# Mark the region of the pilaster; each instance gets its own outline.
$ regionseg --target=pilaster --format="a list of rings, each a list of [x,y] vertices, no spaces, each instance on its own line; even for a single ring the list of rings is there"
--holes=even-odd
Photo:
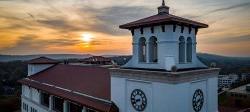
[[[52,111],[53,109],[53,95],[50,95],[49,100],[49,110]]]
[[[83,107],[82,110],[82,112],[87,112],[87,111],[86,107]]]
[[[68,112],[69,110],[69,106],[68,101],[64,100],[63,107],[63,112]]]

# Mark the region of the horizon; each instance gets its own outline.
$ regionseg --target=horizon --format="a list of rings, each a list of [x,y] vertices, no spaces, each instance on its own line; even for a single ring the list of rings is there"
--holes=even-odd
[[[80,55],[87,56],[85,55],[96,56],[132,56],[132,54],[121,55],[119,54],[108,54],[96,55],[92,54],[76,53],[64,53],[62,54],[22,54],[24,55],[20,54],[15,55],[5,54],[0,54],[0,56],[45,56],[46,58],[46,55]],[[209,55],[222,57],[231,58],[250,58],[250,56],[233,56],[221,55],[209,53],[197,52],[198,55],[204,55],[202,54],[207,55]]]
[[[157,7],[161,5],[161,0],[154,1],[146,0],[136,0],[132,3],[128,0],[119,1],[113,0],[109,0],[105,3],[97,1],[83,0],[32,0],[34,1],[26,0],[0,0],[0,42],[0,54],[7,55],[21,55],[44,54],[81,54],[104,55],[131,55],[132,44],[132,37],[129,31],[125,30],[119,29],[119,25],[153,15],[157,14]],[[226,0],[218,1],[214,0],[208,1],[203,0],[195,1],[185,0],[173,1],[167,0],[166,3],[170,8],[170,13],[181,17],[197,21],[208,24],[209,28],[199,30],[197,37],[197,45],[198,53],[202,53],[213,54],[221,56],[236,57],[250,57],[250,53],[248,49],[250,46],[250,15],[248,11],[250,10],[250,2],[247,0]]]

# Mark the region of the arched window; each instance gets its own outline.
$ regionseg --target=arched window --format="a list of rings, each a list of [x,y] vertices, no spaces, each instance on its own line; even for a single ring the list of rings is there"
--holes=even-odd
[[[139,49],[138,50],[139,62],[146,62],[146,39],[143,37],[142,36],[139,40]]]
[[[192,62],[192,41],[191,37],[188,37],[187,41],[186,45],[187,43],[186,48],[187,46],[186,50],[187,62]]]
[[[179,39],[179,63],[185,63],[185,39],[182,35]]]
[[[151,37],[149,40],[149,61],[152,62],[158,62],[158,51],[157,38],[155,37]]]

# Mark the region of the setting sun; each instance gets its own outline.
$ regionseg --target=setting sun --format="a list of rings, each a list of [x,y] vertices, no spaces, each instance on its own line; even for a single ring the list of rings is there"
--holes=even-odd
[[[88,33],[84,33],[84,35],[83,33],[81,37],[84,42],[89,43],[92,39],[93,37],[94,36]]]

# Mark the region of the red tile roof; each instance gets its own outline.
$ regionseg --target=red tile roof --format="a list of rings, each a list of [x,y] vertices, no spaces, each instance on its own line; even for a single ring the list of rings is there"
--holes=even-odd
[[[131,29],[139,27],[149,26],[153,25],[162,24],[166,24],[170,23],[177,24],[182,24],[190,26],[192,26],[200,28],[206,28],[209,26],[206,24],[202,23],[187,19],[173,15],[169,14],[158,14],[156,15],[155,15],[145,18],[132,22],[122,25],[120,25],[120,28],[125,29]]]
[[[27,62],[30,64],[56,64],[61,63],[59,61],[45,57],[40,57],[38,58],[33,59]]]
[[[96,110],[109,112],[111,110],[110,109],[114,108],[114,104],[109,100],[111,100],[110,91],[110,77],[108,69],[103,68],[99,67],[91,67],[72,65],[67,65],[59,64],[49,69],[39,73],[31,76],[25,79],[20,80],[19,82],[25,85],[27,85],[47,92],[51,94],[59,96],[66,99],[74,101],[83,105],[90,108],[96,109]]]

